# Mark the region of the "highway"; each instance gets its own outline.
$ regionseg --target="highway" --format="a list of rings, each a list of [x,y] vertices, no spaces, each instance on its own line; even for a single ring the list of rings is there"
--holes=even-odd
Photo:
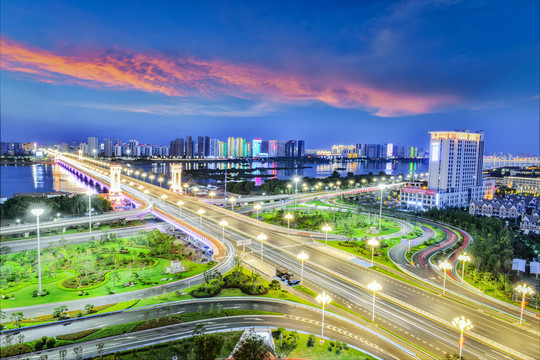
[[[305,267],[305,279],[321,286],[336,294],[336,300],[343,299],[341,303],[354,299],[354,304],[370,311],[371,294],[365,289],[365,285],[375,279],[382,284],[383,289],[380,294],[385,298],[381,302],[380,320],[387,323],[401,336],[406,338],[408,334],[422,334],[419,339],[433,345],[443,339],[448,346],[454,346],[458,333],[447,326],[454,316],[463,315],[471,319],[475,327],[472,333],[478,338],[504,346],[516,354],[521,353],[523,358],[535,358],[539,352],[537,329],[531,332],[517,326],[509,319],[487,315],[485,311],[448,299],[399,281],[366,268],[324,249],[324,244],[319,248],[315,247],[310,240],[300,241],[295,237],[287,236],[285,229],[267,234],[269,239],[265,244],[265,258],[278,264],[287,266],[298,271],[300,263],[293,257],[303,249],[310,257]],[[175,204],[180,198],[186,203],[183,207],[184,221],[188,211],[194,213],[200,208],[204,208],[206,212],[201,230],[219,236],[221,229],[217,224],[221,219],[227,219],[229,232],[233,228],[238,237],[254,239],[263,230],[256,221],[220,208],[144,183],[140,183],[150,190],[151,195],[159,198],[163,194],[168,195],[167,202],[156,199],[155,206],[170,216],[180,217],[179,209]],[[480,343],[482,352],[468,355],[476,358],[484,354],[497,358],[505,358],[505,355],[487,345]],[[252,250],[257,252],[260,244],[253,242]],[[191,215],[191,222],[196,224],[199,217]],[[399,318],[398,314],[404,314],[404,319]],[[441,335],[432,335],[437,331]],[[416,344],[418,339],[413,339]]]
[[[25,342],[41,338],[45,332],[48,336],[55,336],[72,333],[89,329],[102,328],[107,325],[127,323],[137,321],[145,320],[145,311],[149,311],[148,318],[164,317],[169,315],[166,308],[170,308],[171,316],[186,313],[196,313],[200,304],[203,311],[208,311],[211,304],[216,308],[219,303],[223,306],[223,310],[240,309],[265,311],[281,313],[284,317],[254,315],[233,317],[222,319],[215,318],[203,321],[209,330],[215,324],[220,324],[222,330],[230,330],[231,328],[259,326],[272,327],[283,327],[318,334],[321,328],[321,310],[313,307],[283,301],[260,298],[214,298],[195,301],[190,300],[173,303],[165,306],[155,307],[151,309],[139,308],[107,315],[97,315],[39,326],[32,328],[22,328],[18,331],[25,336]],[[390,336],[380,336],[367,327],[326,311],[325,334],[328,338],[343,341],[385,359],[412,359],[416,353],[405,343]],[[111,339],[103,340],[106,344],[115,344],[114,351],[134,346],[133,339],[137,339],[137,347],[155,341],[155,336],[161,334],[175,334],[170,329],[180,331],[183,326],[171,326],[156,330],[133,333]],[[85,349],[96,349],[91,342],[82,344]],[[46,354],[53,354],[59,352],[56,350]],[[420,359],[428,357],[420,355]]]

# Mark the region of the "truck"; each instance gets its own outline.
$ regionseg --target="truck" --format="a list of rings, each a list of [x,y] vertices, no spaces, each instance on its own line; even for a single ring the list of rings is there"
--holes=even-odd
[[[291,271],[290,271],[287,269],[282,267],[278,267],[277,269],[276,267],[276,276],[282,280],[283,281],[287,281],[295,276],[294,275]]]

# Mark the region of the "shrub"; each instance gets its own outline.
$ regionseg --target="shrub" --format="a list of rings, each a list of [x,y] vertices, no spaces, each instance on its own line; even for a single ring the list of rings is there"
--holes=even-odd
[[[327,350],[329,351],[327,352],[332,352],[333,351],[332,346],[328,346]]]
[[[46,343],[48,337],[47,336],[43,336],[41,339],[44,344]]]
[[[331,341],[330,344],[331,347],[334,347],[335,345],[334,341]]]
[[[53,348],[55,346],[56,340],[54,337],[50,337],[52,338],[47,339],[46,346],[47,344],[47,348]]]
[[[340,355],[341,353],[342,352],[338,349],[336,349],[336,353],[335,351],[336,355]]]
[[[315,335],[311,334],[308,339],[307,346],[309,347],[313,347],[315,343]]]
[[[38,291],[37,290],[33,290],[32,297],[37,297],[38,295]]]
[[[56,336],[58,340],[70,340],[72,341],[80,339],[85,337],[97,331],[99,329],[88,329],[90,330],[86,330],[74,333]]]
[[[42,340],[41,339],[37,339],[39,340],[36,340],[34,347],[36,351],[38,351],[42,350],[44,345]]]

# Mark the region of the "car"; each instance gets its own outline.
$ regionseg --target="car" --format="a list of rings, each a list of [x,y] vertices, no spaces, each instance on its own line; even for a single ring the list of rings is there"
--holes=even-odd
[[[296,279],[289,279],[287,282],[289,286],[293,286],[298,285],[300,284],[300,280]]]
[[[72,324],[71,320],[70,322],[66,322],[62,325],[65,326]]]

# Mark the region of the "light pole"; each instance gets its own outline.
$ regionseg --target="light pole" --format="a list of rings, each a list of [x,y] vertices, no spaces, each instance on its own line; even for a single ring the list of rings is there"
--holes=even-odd
[[[371,239],[368,241],[368,245],[372,247],[372,255],[371,264],[373,267],[374,261],[374,248],[377,246],[379,246],[379,241],[375,239]]]
[[[211,198],[211,205],[214,205],[214,200],[213,200],[215,195],[217,194],[213,191],[212,190],[209,194],[209,195]]]
[[[328,232],[332,231],[332,229],[327,223],[322,229],[325,233],[325,243],[327,246],[327,240]]]
[[[381,191],[380,200],[380,209],[379,226],[379,232],[381,231],[382,217],[382,207],[383,191],[385,187],[385,185],[384,184],[380,184],[379,187]]]
[[[155,177],[155,175],[151,174],[149,177],[150,180],[152,185],[153,185],[153,181]]]
[[[227,227],[228,223],[226,220],[223,220],[219,222],[219,225],[222,226],[222,239],[224,242],[225,238],[225,234],[224,230],[226,225]]]
[[[143,180],[144,182],[147,175],[147,173],[143,172],[141,175],[141,176]]]
[[[440,264],[440,268],[442,269],[444,273],[443,288],[443,296],[445,293],[445,286],[446,276],[447,270],[448,270],[452,269],[452,265],[447,261],[446,260]]]
[[[32,209],[31,211],[34,216],[36,216],[37,230],[37,235],[38,255],[38,269],[39,289],[39,294],[40,296],[42,292],[41,277],[41,270],[40,249],[40,241],[39,220],[39,216],[43,215],[44,209],[40,208],[35,208],[37,209]]]
[[[91,238],[92,234],[91,215],[91,210],[92,212],[91,205],[91,197],[93,194],[93,192],[91,190],[87,190],[86,193],[87,196],[88,194],[88,203],[89,221],[89,235]]]
[[[462,261],[463,266],[462,267],[462,274],[461,283],[463,283],[464,279],[464,277],[465,263],[471,261],[471,260],[470,256],[469,256],[464,253],[464,254],[458,256],[458,260]]]
[[[290,220],[294,218],[293,217],[290,213],[287,213],[285,216],[286,221],[287,219],[288,227],[288,236],[290,233]]]
[[[179,205],[180,219],[182,216],[182,207],[184,204],[185,203],[181,200],[180,199],[177,203],[178,207]]]
[[[261,243],[261,260],[260,258],[261,264],[263,261],[263,243],[266,239],[267,241],[267,236],[264,234],[262,233],[258,235],[257,238]]]
[[[525,298],[527,294],[532,294],[534,293],[533,289],[525,284],[522,284],[518,286],[517,285],[516,290],[522,294],[521,310],[520,321],[520,325],[522,324],[523,314],[524,309],[525,305]]]
[[[259,212],[262,208],[263,207],[259,204],[255,204],[254,206],[254,210],[255,209],[257,214],[256,216],[257,222],[258,220]]]
[[[328,294],[326,294],[323,290],[323,293],[318,295],[316,299],[322,306],[322,319],[321,334],[321,338],[320,343],[324,342],[324,313],[326,304],[330,303],[331,299]]]
[[[205,210],[201,208],[201,209],[198,210],[197,213],[198,214],[200,215],[200,227],[202,230],[202,220],[204,213],[205,215]]]
[[[164,178],[162,177],[158,177],[158,182],[160,183],[160,187],[162,187],[162,183],[164,180]]]
[[[461,360],[462,355],[462,351],[464,340],[464,330],[468,330],[472,328],[474,328],[473,327],[470,321],[463,316],[459,317],[456,317],[452,322],[453,326],[458,327],[460,330],[459,351],[459,359]]]
[[[303,284],[303,273],[304,261],[308,259],[309,257],[307,254],[302,251],[301,253],[297,255],[297,257],[301,262],[301,279],[300,283]]]
[[[297,201],[296,197],[298,192],[297,187],[298,183],[300,180],[300,178],[296,177],[294,177],[293,180],[295,184],[295,205],[294,207],[296,211],[296,205]]]
[[[373,292],[373,303],[372,318],[372,322],[374,322],[375,316],[375,308],[376,292],[381,290],[382,288],[382,286],[375,281],[373,281],[367,286],[369,290]]]
[[[288,192],[290,196],[292,185],[291,184],[287,184]]]
[[[198,190],[199,192],[199,188],[197,187],[193,187],[192,190],[194,193],[194,197],[195,195],[196,200],[198,200],[197,195]]]

